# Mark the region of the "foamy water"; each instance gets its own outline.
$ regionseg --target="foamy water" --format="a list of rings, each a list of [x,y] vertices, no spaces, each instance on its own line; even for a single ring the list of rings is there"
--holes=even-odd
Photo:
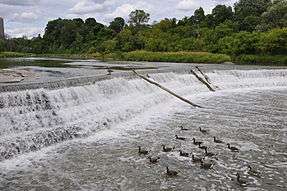
[[[115,190],[208,190],[269,189],[286,190],[286,166],[287,148],[286,144],[287,106],[287,70],[232,70],[230,71],[213,71],[208,74],[213,84],[220,88],[216,93],[210,92],[191,75],[173,73],[151,74],[151,78],[181,95],[204,107],[203,109],[196,109],[179,101],[170,95],[140,79],[132,79],[118,78],[97,82],[91,85],[50,90],[40,89],[25,91],[0,93],[0,169],[0,190],[7,190]],[[178,153],[180,149],[200,155],[204,155],[202,151],[194,146],[190,140],[194,137],[201,140],[217,155],[216,159],[211,159],[215,164],[213,170],[207,171],[201,169],[188,158],[180,157]],[[137,156],[137,145],[148,148],[154,156],[159,155],[161,159],[159,165],[150,165],[145,157]],[[239,154],[232,153],[223,145],[212,143],[213,135],[241,149]],[[167,178],[164,174],[166,165],[180,171],[180,176],[174,179]],[[239,172],[248,179],[249,185],[243,188],[234,181],[236,172]],[[255,166],[262,174],[260,178],[247,175],[247,165]],[[161,144],[176,146],[176,151],[167,154],[161,152]],[[174,139],[175,133],[189,138],[184,143]],[[204,135],[198,131],[198,127],[207,128],[210,135]],[[191,130],[186,132],[178,131],[180,123]]]

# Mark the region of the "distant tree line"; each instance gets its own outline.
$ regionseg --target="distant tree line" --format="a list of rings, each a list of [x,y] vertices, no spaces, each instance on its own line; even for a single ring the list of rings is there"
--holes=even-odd
[[[0,42],[0,51],[11,51],[37,53],[90,53],[99,52],[103,53],[120,52],[127,52],[137,50],[142,50],[162,52],[169,51],[203,51],[233,55],[248,54],[287,54],[287,0],[239,0],[233,7],[222,5],[218,5],[212,10],[211,14],[206,14],[202,8],[195,10],[193,15],[179,20],[174,18],[170,19],[165,19],[150,25],[148,23],[150,19],[150,15],[142,10],[136,10],[130,13],[128,23],[121,17],[116,18],[107,26],[97,22],[94,18],[88,18],[85,21],[79,18],[75,19],[58,19],[48,22],[43,37],[39,36],[31,39],[23,38],[16,38],[10,39]]]

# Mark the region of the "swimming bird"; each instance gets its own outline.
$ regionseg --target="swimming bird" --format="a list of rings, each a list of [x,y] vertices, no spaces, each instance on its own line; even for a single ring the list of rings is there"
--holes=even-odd
[[[211,169],[213,165],[213,163],[205,163],[202,159],[201,162],[201,166],[200,167],[207,170]]]
[[[169,176],[177,176],[178,174],[178,172],[173,170],[170,170],[168,166],[166,166],[166,174]]]
[[[260,179],[261,175],[260,177],[260,172],[259,172],[251,167],[252,166],[248,165],[249,170],[248,173],[249,174],[253,176],[259,177]]]
[[[195,145],[199,145],[203,144],[203,142],[197,141],[196,142],[195,138],[193,138],[193,144]]]
[[[205,156],[211,157],[215,155],[214,153],[210,152],[207,151],[207,147],[205,150]]]
[[[189,129],[182,127],[184,126],[179,126],[180,128],[180,130],[184,131],[188,131]]]
[[[180,151],[180,156],[187,157],[189,157],[189,153],[183,152],[185,151],[180,150],[179,153]]]
[[[138,146],[138,153],[141,155],[146,155],[150,152],[149,151],[142,149],[141,146]]]
[[[160,157],[158,157],[152,158],[150,155],[148,158],[150,162],[150,163],[155,164],[159,162]]]
[[[237,175],[237,179],[236,179],[239,184],[242,185],[246,185],[247,183],[247,181],[241,178],[239,173],[237,171],[236,177]]]
[[[192,161],[195,163],[201,163],[202,162],[202,158],[199,158],[195,157],[192,153]]]
[[[201,146],[201,144],[199,144],[199,148],[204,150],[207,149],[207,146]]]
[[[233,152],[239,152],[239,149],[235,147],[232,146],[232,148],[229,143],[227,143],[228,149],[229,149]]]
[[[175,138],[178,140],[186,140],[186,138],[184,137],[178,137],[178,135],[175,135]]]
[[[166,145],[162,145],[162,148],[163,152],[171,152],[175,147],[172,148],[168,147],[164,146]]]
[[[208,132],[209,131],[202,129],[200,126],[199,128],[200,132],[204,133],[202,134],[207,134]]]
[[[214,138],[214,142],[217,143],[224,143],[224,142],[218,139],[217,140],[215,136]]]
[[[113,71],[114,70],[109,69],[107,70],[108,74],[106,75],[111,75]]]

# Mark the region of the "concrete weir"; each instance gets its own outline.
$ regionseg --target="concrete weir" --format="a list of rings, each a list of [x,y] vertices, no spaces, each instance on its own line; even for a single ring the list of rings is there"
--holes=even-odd
[[[21,80],[17,81],[10,81],[10,83],[0,83],[0,92],[11,92],[27,90],[34,89],[41,89],[39,88],[48,89],[57,89],[67,87],[90,85],[98,81],[108,80],[114,78],[134,78],[136,77],[133,72],[129,71],[124,71],[122,72],[116,72],[111,75],[108,75],[104,74],[91,76],[79,77],[72,77],[63,79],[51,80],[44,82],[39,82],[19,83],[17,82],[21,82]],[[162,70],[147,70],[149,71],[144,70],[138,71],[142,74],[145,74],[170,72],[172,70],[166,70],[160,69]]]

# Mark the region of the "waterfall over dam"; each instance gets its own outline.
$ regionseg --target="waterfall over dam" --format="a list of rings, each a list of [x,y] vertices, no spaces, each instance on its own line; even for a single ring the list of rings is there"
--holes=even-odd
[[[14,157],[22,154],[40,150],[46,147],[66,141],[78,138],[87,137],[104,129],[109,129],[115,124],[126,121],[144,112],[149,108],[155,107],[156,105],[171,101],[178,101],[173,97],[154,86],[138,78],[133,78],[117,77],[117,78],[102,80],[91,84],[72,87],[62,87],[58,89],[34,89],[0,93],[0,161],[8,160]],[[248,89],[272,88],[277,87],[287,88],[287,70],[224,70],[214,71],[207,74],[215,85],[220,86],[218,92],[225,91],[241,91]],[[199,99],[202,95],[207,96],[213,96],[211,92],[192,75],[185,73],[169,73],[150,74],[151,79],[171,89],[181,95],[189,98],[195,102],[199,101],[200,104],[204,106],[204,102]]]

